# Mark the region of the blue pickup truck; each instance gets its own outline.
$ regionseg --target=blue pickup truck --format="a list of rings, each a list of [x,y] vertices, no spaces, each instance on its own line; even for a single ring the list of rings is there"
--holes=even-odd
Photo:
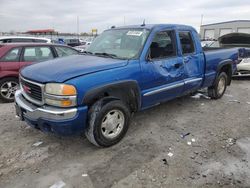
[[[33,127],[46,132],[50,132],[61,135],[70,135],[84,132],[89,141],[98,146],[107,147],[118,143],[124,136],[128,129],[130,120],[133,113],[154,106],[158,104],[196,91],[203,88],[208,88],[208,95],[213,99],[218,99],[222,97],[227,87],[231,82],[231,77],[235,70],[239,55],[240,48],[223,49],[203,51],[197,32],[191,26],[169,24],[147,25],[143,25],[114,28],[105,31],[98,37],[94,41],[83,55],[77,55],[48,61],[44,63],[28,66],[20,71],[20,89],[15,94],[16,114],[23,120]]]

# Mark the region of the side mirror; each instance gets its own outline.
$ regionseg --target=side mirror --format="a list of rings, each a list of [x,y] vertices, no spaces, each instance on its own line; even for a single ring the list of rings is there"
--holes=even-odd
[[[147,61],[148,62],[152,62],[152,58],[149,56],[148,55],[146,59]]]
[[[151,50],[149,49],[146,60],[148,62],[152,62],[151,54]]]

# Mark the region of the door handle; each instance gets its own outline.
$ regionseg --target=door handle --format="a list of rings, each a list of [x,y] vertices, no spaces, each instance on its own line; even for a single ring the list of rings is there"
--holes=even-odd
[[[188,57],[184,57],[183,59],[184,63],[188,63],[191,59],[191,57],[189,55]]]
[[[174,65],[175,68],[180,68],[182,64],[181,63],[177,63],[175,64]]]

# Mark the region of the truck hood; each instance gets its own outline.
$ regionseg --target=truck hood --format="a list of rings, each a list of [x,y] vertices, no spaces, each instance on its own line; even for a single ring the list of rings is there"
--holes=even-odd
[[[56,59],[38,63],[28,66],[21,70],[21,75],[25,78],[34,81],[42,83],[55,82],[63,82],[72,78],[92,73],[116,68],[126,66],[129,60],[124,60],[108,58],[94,56],[86,55],[75,55],[62,58],[58,58]]]

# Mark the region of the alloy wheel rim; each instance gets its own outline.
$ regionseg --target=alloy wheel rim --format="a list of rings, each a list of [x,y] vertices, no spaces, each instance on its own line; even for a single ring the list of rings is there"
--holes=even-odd
[[[123,129],[125,122],[125,117],[123,112],[119,110],[112,110],[107,113],[106,114],[102,120],[101,129],[101,131],[104,137],[110,139],[112,139],[116,137],[120,134]]]
[[[224,77],[223,77],[219,80],[218,87],[218,94],[221,95],[222,95],[225,89],[226,81]]]
[[[18,83],[17,83],[13,81],[8,81],[6,82],[1,86],[0,91],[2,96],[7,99],[14,99],[14,97],[15,93],[18,88]]]

